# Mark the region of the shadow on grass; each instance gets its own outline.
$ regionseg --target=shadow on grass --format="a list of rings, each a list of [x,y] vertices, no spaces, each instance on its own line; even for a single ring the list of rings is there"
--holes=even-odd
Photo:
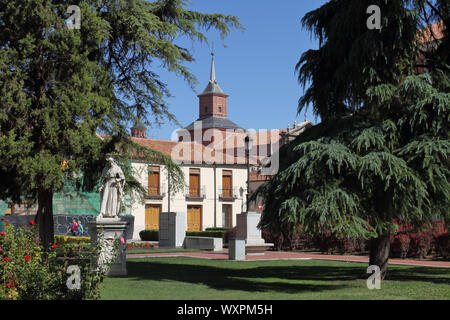
[[[344,263],[327,266],[319,265],[262,266],[250,267],[244,263],[237,265],[205,261],[201,263],[180,263],[180,259],[175,264],[157,260],[127,261],[128,278],[158,281],[173,281],[204,285],[219,290],[241,290],[251,292],[272,291],[288,293],[298,293],[304,291],[313,292],[342,289],[350,286],[356,281],[366,281],[369,276],[366,272],[366,266],[347,265]],[[443,284],[450,284],[450,269],[418,267],[391,267],[386,280],[395,281],[414,281]]]
[[[367,275],[361,272],[362,268],[345,268],[317,266],[261,266],[250,268],[246,267],[240,268],[225,266],[193,264],[168,263],[156,260],[152,261],[127,261],[128,278],[158,281],[174,281],[205,285],[218,290],[241,290],[250,292],[273,291],[287,293],[298,293],[304,291],[317,291],[341,289],[348,286],[343,281],[361,279],[366,279]],[[297,283],[302,281],[316,283]]]
[[[450,269],[448,268],[417,267],[411,267],[393,268],[390,266],[385,280],[398,281],[408,281],[425,282],[439,284],[450,284]]]

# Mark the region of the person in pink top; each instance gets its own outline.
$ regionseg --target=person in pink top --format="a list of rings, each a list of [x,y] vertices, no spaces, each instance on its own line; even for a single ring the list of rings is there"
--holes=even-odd
[[[73,219],[73,221],[72,225],[69,229],[69,232],[71,232],[73,236],[76,236],[78,232],[78,225],[76,219]]]

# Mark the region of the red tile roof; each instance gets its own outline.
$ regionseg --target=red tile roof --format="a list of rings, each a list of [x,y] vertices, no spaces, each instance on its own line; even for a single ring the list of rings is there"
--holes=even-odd
[[[439,21],[430,25],[419,31],[417,36],[420,43],[424,43],[436,40],[442,39],[444,36],[444,25],[443,21]]]

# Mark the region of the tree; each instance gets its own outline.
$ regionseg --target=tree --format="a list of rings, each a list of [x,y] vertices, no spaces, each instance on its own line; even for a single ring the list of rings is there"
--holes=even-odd
[[[449,220],[448,208],[450,203],[449,166],[450,143],[449,139],[450,95],[449,51],[443,50],[449,43],[448,31],[450,11],[446,1],[350,1],[334,0],[305,15],[302,24],[321,40],[319,49],[305,52],[297,65],[300,82],[306,90],[299,101],[299,112],[310,103],[323,121],[281,149],[279,173],[270,181],[262,185],[254,195],[264,197],[266,202],[260,226],[268,229],[293,231],[296,226],[303,225],[304,230],[311,233],[330,230],[339,235],[353,238],[364,237],[370,240],[370,265],[379,265],[383,280],[387,273],[391,234],[396,228],[395,219],[404,219],[419,228],[432,222],[433,215]],[[444,34],[442,39],[433,42],[432,50],[425,50],[418,40],[426,23],[443,20]],[[366,8],[373,4],[379,5],[383,14],[382,30],[369,30],[366,26]],[[429,73],[417,74],[418,56],[421,52],[426,54],[425,65]]]
[[[148,150],[132,142],[126,131],[127,125],[139,118],[148,125],[160,123],[165,120],[176,121],[164,100],[169,94],[168,87],[153,70],[156,62],[183,78],[193,87],[196,80],[183,63],[194,61],[191,51],[176,44],[177,37],[187,37],[195,41],[206,41],[200,30],[216,29],[225,37],[232,28],[242,28],[236,17],[219,14],[205,14],[186,9],[186,0],[162,0],[150,2],[141,0],[82,0],[78,1],[30,0],[0,2],[0,198],[19,203],[26,201],[38,201],[37,221],[41,241],[46,248],[53,240],[52,195],[62,189],[65,182],[82,173],[84,178],[74,182],[82,190],[92,190],[97,181],[106,155],[120,151],[122,161],[139,155],[149,162],[166,164],[175,185],[182,182],[181,170],[161,153]],[[78,5],[81,13],[81,28],[69,30],[65,21],[69,16],[66,11],[70,5]],[[137,181],[129,179],[128,183],[142,191]],[[108,135],[110,139],[103,140],[98,137],[99,132]],[[61,162],[68,160],[67,169],[62,170]]]

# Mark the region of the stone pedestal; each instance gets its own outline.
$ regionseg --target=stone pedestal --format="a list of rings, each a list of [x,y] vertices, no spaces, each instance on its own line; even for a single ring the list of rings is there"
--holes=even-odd
[[[89,223],[88,225],[91,231],[91,243],[96,246],[98,240],[104,242],[98,263],[98,267],[102,268],[102,262],[111,258],[111,251],[114,245],[114,241],[118,240],[119,246],[119,251],[117,252],[117,256],[106,275],[111,277],[118,276],[127,276],[126,261],[126,229],[129,222],[121,220],[120,218],[104,218],[99,217],[94,221]],[[124,239],[124,243],[119,242],[121,237]]]
[[[186,212],[161,212],[159,215],[159,248],[183,248],[184,242],[186,236],[187,226],[187,216]]]
[[[261,215],[255,212],[245,212],[237,215],[237,226],[236,239],[245,239],[246,254],[257,255],[265,254],[263,252],[274,245],[271,243],[265,243],[265,242],[261,235],[261,231],[257,227],[260,221]]]
[[[229,242],[229,260],[245,260],[246,252],[246,246],[245,239],[230,239]]]

